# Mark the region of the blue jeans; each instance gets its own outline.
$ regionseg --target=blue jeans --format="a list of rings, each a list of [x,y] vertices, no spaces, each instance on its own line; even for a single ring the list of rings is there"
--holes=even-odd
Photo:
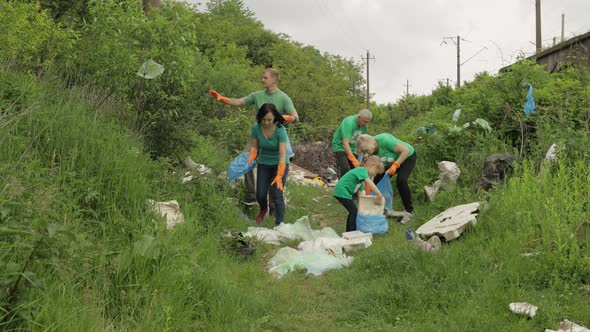
[[[257,171],[256,198],[261,210],[268,210],[268,204],[267,200],[268,190],[272,191],[270,196],[274,203],[274,211],[277,225],[284,222],[285,208],[283,193],[283,191],[278,189],[275,185],[270,186],[270,184],[275,178],[277,173],[278,165],[271,165],[257,164]],[[285,186],[289,168],[289,165],[287,164],[282,178],[283,182],[283,186]]]

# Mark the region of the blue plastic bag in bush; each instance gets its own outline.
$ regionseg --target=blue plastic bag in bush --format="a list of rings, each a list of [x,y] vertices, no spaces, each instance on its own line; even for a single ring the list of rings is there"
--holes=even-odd
[[[386,210],[393,210],[392,206],[393,198],[393,189],[391,183],[391,176],[386,172],[385,174],[376,186],[385,198],[385,204],[384,206]],[[376,193],[372,192],[371,195],[376,195]]]
[[[383,234],[387,232],[388,228],[388,223],[386,219],[385,215],[369,215],[357,214],[357,221],[356,219],[357,226],[357,230],[358,230],[364,233]]]
[[[231,161],[228,167],[227,175],[229,180],[233,180],[245,174],[254,168],[256,161],[249,164],[247,162],[249,156],[249,152],[241,152],[235,159]]]

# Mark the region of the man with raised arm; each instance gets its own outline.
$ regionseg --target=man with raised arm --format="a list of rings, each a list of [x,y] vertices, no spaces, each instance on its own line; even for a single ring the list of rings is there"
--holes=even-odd
[[[262,79],[262,85],[264,89],[252,93],[247,96],[240,98],[229,98],[223,96],[215,90],[209,90],[208,93],[216,98],[216,100],[228,105],[235,106],[255,105],[257,110],[265,103],[269,103],[274,104],[276,108],[283,118],[288,123],[294,123],[299,121],[298,114],[290,97],[278,88],[278,83],[280,78],[280,74],[278,70],[274,68],[267,68],[263,70]],[[245,199],[243,203],[247,205],[252,205],[256,204],[256,191],[253,170],[245,174],[246,194]],[[291,153],[292,158],[292,149],[288,141],[287,151]],[[249,142],[245,149],[248,153],[251,148]]]

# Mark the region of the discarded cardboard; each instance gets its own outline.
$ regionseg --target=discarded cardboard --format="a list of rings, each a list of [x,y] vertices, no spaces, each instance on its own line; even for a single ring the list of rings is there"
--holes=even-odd
[[[449,208],[433,218],[421,226],[415,232],[426,239],[434,235],[443,236],[447,242],[460,236],[464,229],[471,224],[475,225],[477,222],[477,214],[480,204],[479,202],[475,202]]]

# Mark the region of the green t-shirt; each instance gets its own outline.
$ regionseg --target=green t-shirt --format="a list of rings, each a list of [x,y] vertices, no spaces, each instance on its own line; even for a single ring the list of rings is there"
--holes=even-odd
[[[285,128],[282,126],[278,126],[270,138],[266,138],[262,133],[262,129],[258,123],[256,123],[252,126],[251,137],[258,140],[258,163],[266,165],[279,165],[279,143],[287,143],[287,134]],[[289,157],[286,155],[285,163],[289,164]]]
[[[393,152],[397,144],[400,143],[406,146],[409,150],[408,157],[412,156],[415,151],[413,147],[409,144],[399,139],[388,133],[382,133],[375,136],[374,137],[377,142],[379,147],[378,156],[383,162],[385,167],[389,168],[393,162],[398,159],[400,153]]]
[[[334,134],[332,141],[332,148],[333,152],[343,152],[345,151],[343,147],[342,139],[346,138],[350,140],[349,145],[353,153],[355,152],[356,139],[362,134],[366,134],[368,130],[367,126],[360,128],[357,123],[356,119],[358,115],[352,115],[347,117],[343,120]]]
[[[364,187],[364,180],[370,177],[367,169],[363,166],[359,166],[349,171],[341,177],[334,188],[333,196],[346,199],[351,199],[356,192]]]
[[[262,105],[266,103],[270,103],[274,104],[280,114],[284,115],[286,114],[290,114],[296,111],[292,101],[288,95],[281,90],[277,90],[270,94],[265,90],[261,90],[252,93],[249,95],[243,98],[247,105],[255,105],[258,110]]]

